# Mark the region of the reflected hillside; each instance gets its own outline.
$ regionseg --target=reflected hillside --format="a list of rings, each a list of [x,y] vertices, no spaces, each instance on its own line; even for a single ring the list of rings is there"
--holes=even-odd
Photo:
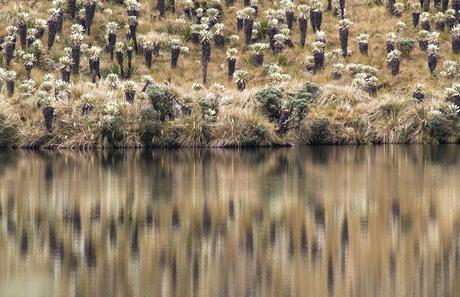
[[[454,296],[460,290],[460,184],[458,180],[460,169],[460,146],[438,146],[315,147],[245,150],[186,150],[63,152],[4,151],[0,153],[0,282],[0,296],[22,296],[32,291],[35,296],[182,296]]]

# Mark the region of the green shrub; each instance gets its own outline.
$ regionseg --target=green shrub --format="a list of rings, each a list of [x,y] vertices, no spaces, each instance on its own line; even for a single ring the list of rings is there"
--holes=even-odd
[[[16,144],[18,131],[17,130],[15,125],[7,123],[7,119],[5,115],[0,113],[0,147],[10,147]]]
[[[268,87],[257,92],[255,96],[257,100],[261,105],[263,113],[272,121],[278,121],[280,117],[283,103],[282,100],[284,96],[284,93],[282,89],[274,87]]]
[[[173,96],[166,90],[157,86],[152,84],[147,88],[146,92],[149,98],[154,109],[159,113],[161,122],[169,118],[174,118],[173,100]]]
[[[125,132],[125,122],[121,116],[115,116],[107,115],[102,118],[101,129],[101,136],[104,143],[107,142],[110,146],[114,147],[118,147],[122,145],[125,137],[124,130]]]
[[[288,97],[288,98],[285,104],[285,108],[289,111],[290,116],[289,120],[294,122],[298,124],[304,119],[308,111],[309,105],[313,96],[311,93],[302,90],[299,92]]]
[[[449,136],[453,131],[446,116],[441,111],[435,110],[436,111],[431,111],[428,115],[426,128],[429,136],[434,140],[438,142],[442,143],[446,142]]]
[[[141,117],[140,130],[141,138],[145,146],[151,146],[155,138],[160,136],[161,132],[162,124],[159,113],[152,108],[147,108],[149,109],[144,109],[141,113]]]
[[[404,56],[408,56],[410,53],[414,48],[416,43],[415,40],[408,38],[402,38],[398,43],[398,48],[402,53]]]

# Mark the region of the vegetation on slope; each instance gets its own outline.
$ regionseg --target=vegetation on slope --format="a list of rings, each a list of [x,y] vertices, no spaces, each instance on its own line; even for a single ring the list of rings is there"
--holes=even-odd
[[[294,2],[224,1],[137,1],[55,0],[49,1],[25,1],[1,5],[0,16],[7,26],[0,29],[0,98],[0,145],[25,147],[164,146],[260,146],[295,144],[456,142],[460,134],[457,112],[460,105],[460,29],[457,2],[435,2],[432,8],[429,2],[371,2],[364,4],[354,0],[322,3],[317,0]]]

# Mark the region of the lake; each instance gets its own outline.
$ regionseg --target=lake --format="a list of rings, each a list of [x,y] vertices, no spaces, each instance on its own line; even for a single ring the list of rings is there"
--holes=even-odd
[[[83,152],[67,151],[0,151],[0,296],[93,296],[380,296],[456,296],[460,290],[460,145],[420,146],[389,146],[328,146],[249,150],[191,149],[124,150]]]

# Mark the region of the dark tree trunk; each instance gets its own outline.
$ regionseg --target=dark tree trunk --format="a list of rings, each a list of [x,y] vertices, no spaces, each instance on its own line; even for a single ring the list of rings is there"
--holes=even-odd
[[[101,78],[100,71],[100,58],[96,58],[94,59],[90,59],[89,63],[92,80],[93,83],[96,83],[96,78]]]
[[[203,83],[206,84],[207,80],[207,67],[210,60],[211,52],[211,46],[209,43],[205,42],[203,43],[202,44],[202,71]]]
[[[459,54],[460,52],[460,37],[452,37],[452,50],[455,54]]]
[[[249,7],[251,3],[250,4],[250,0],[244,0],[243,3],[244,1],[244,6],[247,7]]]
[[[56,16],[56,31],[59,33],[63,32],[62,31],[64,20],[64,12],[61,10],[60,9]]]
[[[7,96],[9,97],[13,96],[15,88],[15,81],[13,80],[6,80]]]
[[[192,32],[191,35],[191,39],[192,43],[197,44],[199,43],[199,33],[197,32]]]
[[[192,8],[186,8],[184,9],[184,13],[190,20],[193,16],[193,12]]]
[[[36,39],[35,36],[28,36],[27,39],[27,46],[30,47],[31,47],[31,46]]]
[[[431,29],[430,23],[427,19],[426,21],[422,21],[421,25],[423,30],[430,31]]]
[[[225,0],[225,3],[227,7],[233,6],[234,2],[234,0]]]
[[[237,31],[239,31],[243,30],[244,24],[244,19],[240,18],[237,18],[236,21],[236,27]]]
[[[169,7],[172,13],[175,13],[176,8],[175,5],[175,0],[169,0]]]
[[[238,91],[242,92],[243,91],[244,91],[246,86],[245,82],[238,81],[237,83],[237,87]]]
[[[434,4],[435,9],[437,9],[441,8],[440,5],[440,0],[434,0],[433,4]]]
[[[128,48],[126,54],[127,54],[128,66],[128,70],[127,77],[131,77],[132,71],[132,64],[133,52],[132,48]]]
[[[206,84],[207,82],[207,69],[208,63],[202,63],[202,78],[203,84]]]
[[[322,11],[314,11],[314,16],[315,28],[314,32],[319,31],[321,31],[322,19]]]
[[[388,0],[388,2],[387,9],[389,14],[394,15],[394,5],[396,1],[394,0]]]
[[[231,80],[235,71],[236,65],[236,59],[227,59],[228,65],[228,79]]]
[[[324,52],[315,52],[314,55],[314,57],[315,71],[317,71],[324,68]]]
[[[29,65],[27,65],[25,66],[26,74],[26,78],[27,80],[31,79],[31,73],[33,66]]]
[[[449,10],[449,0],[441,0],[441,8],[444,13],[448,8]]]
[[[45,124],[45,126],[48,132],[51,133],[53,129],[54,112],[54,108],[52,107],[47,107],[43,109],[43,113]]]
[[[108,36],[108,46],[110,54],[111,59],[112,61],[114,56],[114,52],[117,36],[115,33],[109,33]]]
[[[344,14],[345,4],[345,0],[339,0],[339,6],[341,14],[341,18],[344,19]]]
[[[448,8],[449,4],[449,0],[442,0],[442,11],[445,12]]]
[[[398,59],[394,59],[396,60],[391,60],[389,63],[389,64],[391,71],[392,75],[394,75],[394,76],[398,74],[399,74],[400,68],[400,60]]]
[[[132,9],[133,10],[128,10],[127,12],[128,16],[133,16],[137,18],[139,18],[140,14],[138,10]]]
[[[18,23],[18,32],[20,40],[22,50],[23,48],[24,50],[27,46],[27,25],[25,22],[22,22]]]
[[[292,30],[294,21],[294,12],[289,10],[287,11],[286,12],[286,22],[289,29]]]
[[[165,10],[165,0],[157,0],[157,9],[159,10],[160,14],[160,16],[164,16]]]
[[[91,3],[85,7],[85,24],[87,35],[90,35],[91,33],[91,26],[94,18],[95,12],[96,7],[94,2]]]
[[[5,46],[4,51],[5,63],[7,67],[8,69],[10,65],[14,55],[14,52],[15,44],[11,42],[8,42]]]
[[[146,48],[144,52],[145,56],[145,59],[147,67],[150,69],[152,65],[152,58],[153,54],[152,53],[152,49],[150,48]]]
[[[389,40],[387,40],[386,43],[386,49],[387,53],[389,53],[395,49],[395,45],[394,42],[393,42]]]
[[[135,93],[137,93],[133,90],[131,91],[126,91],[125,94],[126,99],[128,103],[132,104],[133,103],[135,98]]]
[[[422,6],[425,12],[428,12],[430,9],[430,0],[423,0],[423,4]]]
[[[313,32],[316,33],[316,22],[315,18],[316,16],[314,12],[314,10],[310,10],[310,21]]]
[[[131,35],[131,40],[132,38],[134,48],[137,53],[138,51],[137,34],[137,23],[133,25],[130,25],[129,27]]]
[[[63,81],[69,83],[70,81],[71,71],[70,71],[66,68],[62,68],[61,71],[61,76]]]
[[[420,18],[420,12],[413,12],[412,15],[412,21],[414,28],[418,26]]]
[[[348,28],[340,28],[339,33],[340,41],[341,45],[342,53],[344,57],[347,56],[348,52],[348,40],[349,32]]]
[[[445,23],[448,30],[449,31],[451,31],[453,27],[454,27],[456,22],[455,18],[449,18],[451,17],[447,18],[446,19]]]
[[[176,68],[177,66],[178,61],[180,54],[180,48],[175,47],[171,49],[171,68]]]
[[[268,31],[269,43],[270,47],[273,53],[275,50],[275,45],[274,47],[275,42],[274,37],[279,32],[277,27],[270,27]]]
[[[359,44],[358,42],[359,48],[360,53],[364,55],[368,55],[368,43],[364,43],[360,42]]]
[[[443,21],[437,21],[435,24],[435,26],[437,31],[442,31],[440,32],[444,31],[445,26],[445,22]]]
[[[428,66],[431,74],[433,74],[436,68],[437,64],[437,56],[435,55],[428,55]]]
[[[426,51],[428,47],[428,40],[424,39],[421,39],[419,42],[419,46],[422,50]]]
[[[56,21],[53,19],[55,18],[52,18],[48,20],[48,40],[47,44],[48,46],[48,50],[50,50],[54,43],[55,38],[56,34]]]
[[[224,47],[225,45],[225,38],[224,36],[220,34],[216,34],[214,37],[214,41],[216,46],[220,48]]]
[[[300,42],[302,49],[305,45],[307,30],[307,26],[308,22],[307,19],[303,18],[299,19],[300,39]]]
[[[263,53],[257,53],[253,54],[253,62],[255,66],[262,66],[264,61],[264,57]]]
[[[77,7],[76,2],[76,0],[68,0],[68,6],[67,4],[69,11],[69,12],[72,18],[75,18],[76,14]]]
[[[44,28],[40,27],[36,29],[35,39],[36,37],[36,39],[40,39],[44,36],[45,30]]]
[[[419,102],[423,101],[424,97],[425,99],[425,94],[423,92],[419,91],[415,91],[413,94],[413,98],[414,98]]]
[[[72,73],[75,75],[79,75],[80,61],[81,50],[80,45],[75,45],[77,46],[72,46],[71,50],[72,62]]]
[[[123,60],[124,60],[123,56],[123,52],[116,52],[116,56],[117,64],[118,64],[120,69],[120,73],[121,77],[124,77]]]
[[[160,43],[156,42],[155,41],[153,51],[153,55],[156,57],[158,57],[160,52]]]
[[[244,24],[245,43],[247,45],[251,44],[252,40],[253,23],[254,23],[253,19],[251,18],[247,19],[245,19]]]

